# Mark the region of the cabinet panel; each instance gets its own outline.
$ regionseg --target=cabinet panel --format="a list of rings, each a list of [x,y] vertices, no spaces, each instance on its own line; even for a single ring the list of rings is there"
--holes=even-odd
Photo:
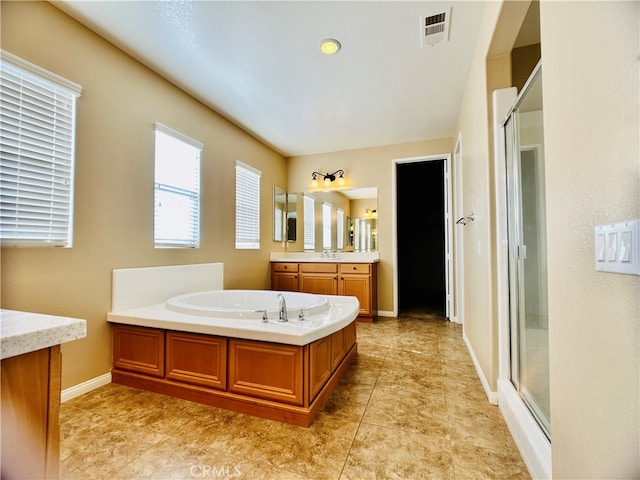
[[[166,337],[167,346],[166,361],[167,378],[172,380],[224,390],[226,386],[226,367],[227,339],[220,337],[174,332],[167,332]]]
[[[299,291],[299,278],[298,273],[293,273],[273,272],[272,277],[272,289],[278,291],[292,291],[296,292]]]
[[[338,279],[337,274],[307,273],[301,273],[299,286],[301,292],[323,295],[334,295],[338,294]]]
[[[113,355],[115,368],[138,372],[160,377],[164,377],[164,331],[158,329],[117,325],[114,328],[114,350]]]
[[[332,357],[331,369],[332,371],[338,366],[340,362],[344,357],[346,353],[345,336],[345,329],[341,329],[340,331],[336,332],[331,335],[331,359]]]
[[[357,338],[357,325],[355,321],[345,327],[345,350],[349,350],[354,343],[356,342]]]
[[[243,340],[229,339],[229,392],[243,394],[298,405],[303,405],[303,364],[302,347]]]
[[[331,336],[312,342],[309,349],[309,363],[310,401],[312,401],[321,389],[330,376],[332,372],[331,345],[332,346]]]

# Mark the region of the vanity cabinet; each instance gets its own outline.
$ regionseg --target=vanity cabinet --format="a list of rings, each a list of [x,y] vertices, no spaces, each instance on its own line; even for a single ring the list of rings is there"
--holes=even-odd
[[[353,296],[359,299],[360,304],[359,321],[372,321],[377,314],[377,263],[336,263],[324,262],[320,263],[306,262],[271,262],[272,278],[272,289],[282,291],[296,291],[321,295],[330,295]],[[294,271],[296,278],[292,277]]]
[[[58,345],[1,360],[1,412],[2,478],[25,479],[41,479],[58,478],[59,460],[59,418],[61,387],[61,359],[60,346]]]

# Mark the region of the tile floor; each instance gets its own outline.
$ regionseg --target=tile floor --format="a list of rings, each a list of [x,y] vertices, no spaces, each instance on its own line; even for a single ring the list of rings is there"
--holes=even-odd
[[[488,403],[463,341],[461,326],[440,318],[379,318],[374,324],[358,323],[359,354],[310,428],[297,427],[113,384],[108,385],[64,403],[61,408],[61,479],[224,479],[343,479],[531,479],[497,407]]]

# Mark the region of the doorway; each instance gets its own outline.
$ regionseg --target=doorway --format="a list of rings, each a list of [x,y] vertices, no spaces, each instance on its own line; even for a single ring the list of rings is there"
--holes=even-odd
[[[422,159],[395,163],[396,211],[397,296],[398,316],[427,317],[436,317],[445,318],[448,314],[448,267],[450,260],[447,230],[448,217],[447,159],[441,157],[432,159]]]

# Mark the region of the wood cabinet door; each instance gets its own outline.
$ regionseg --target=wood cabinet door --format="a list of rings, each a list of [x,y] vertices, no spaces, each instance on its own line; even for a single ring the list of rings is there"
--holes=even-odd
[[[132,326],[114,325],[113,358],[114,368],[132,371],[146,374],[158,377],[164,377],[164,331],[159,329]]]
[[[299,292],[299,279],[298,273],[273,272],[272,277],[272,290],[281,291],[290,291]]]
[[[359,300],[360,306],[360,315],[365,315],[369,316],[372,314],[371,297],[371,279],[370,275],[352,274],[340,274],[339,291],[338,295],[345,296],[354,296]]]
[[[223,337],[168,331],[166,335],[167,348],[166,355],[166,379],[222,390],[226,390],[226,375],[227,339]]]
[[[300,273],[300,292],[322,295],[338,295],[338,280],[337,273]]]

